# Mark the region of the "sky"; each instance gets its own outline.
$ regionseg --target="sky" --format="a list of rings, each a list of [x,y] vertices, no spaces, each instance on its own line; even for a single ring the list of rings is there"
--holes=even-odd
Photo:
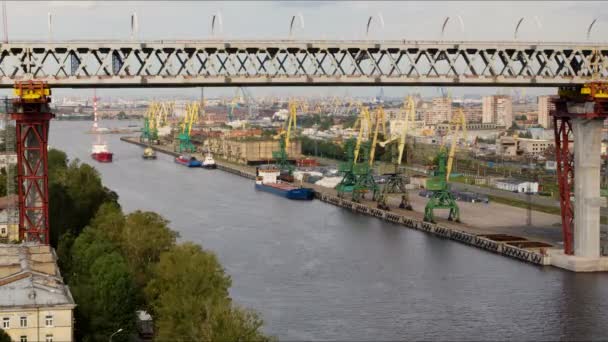
[[[513,40],[515,26],[520,18],[525,17],[518,34],[518,41],[554,41],[599,42],[608,39],[600,33],[608,31],[608,2],[554,1],[529,2],[517,1],[447,1],[410,2],[406,1],[229,1],[222,2],[195,1],[6,1],[8,34],[9,40],[49,40],[48,13],[52,14],[52,40],[118,39],[127,40],[131,37],[130,15],[136,13],[139,24],[137,38],[141,40],[184,39],[205,39],[211,37],[211,17],[218,12],[224,25],[216,27],[216,38],[235,39],[275,39],[288,38],[291,16],[303,17],[303,25],[295,28],[292,39],[386,39],[441,40],[441,27],[446,17],[451,16],[442,39],[449,40]],[[305,88],[293,87],[289,88],[251,88],[252,94],[305,95],[329,94],[374,95],[378,93],[378,88],[367,87],[363,88]],[[200,89],[143,89],[111,90],[99,89],[98,96],[157,94],[200,94]],[[455,96],[470,93],[496,93],[496,88],[459,88],[452,91]],[[386,96],[399,96],[413,90],[405,87],[384,87]],[[233,88],[215,88],[204,91],[211,97],[235,92]],[[55,95],[87,93],[92,90],[60,90]],[[436,88],[415,89],[430,95],[440,93]],[[530,89],[528,93],[552,93],[555,89]],[[586,33],[588,25],[597,18],[589,41]],[[369,33],[365,33],[369,16],[373,17]]]

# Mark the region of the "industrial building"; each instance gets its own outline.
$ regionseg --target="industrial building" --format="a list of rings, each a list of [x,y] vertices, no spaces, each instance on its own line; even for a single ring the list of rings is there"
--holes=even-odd
[[[513,192],[524,193],[538,193],[538,189],[539,185],[538,182],[533,182],[514,179],[501,179],[495,181],[495,186],[499,189]]]
[[[76,306],[69,289],[64,283],[57,265],[57,256],[51,246],[27,243],[23,243],[19,245],[9,244],[0,244],[0,318],[2,322],[1,328],[15,341],[23,342],[38,341],[51,342],[56,341],[66,342],[73,341],[73,326],[74,318],[73,311]]]
[[[502,136],[497,141],[497,146],[496,150],[499,155],[507,156],[530,155],[539,155],[544,153],[547,148],[554,146],[554,142],[550,140],[521,138],[512,136]]]
[[[223,138],[211,138],[209,142],[210,151],[216,156],[229,161],[242,164],[253,165],[267,163],[273,160],[272,152],[280,150],[279,140],[259,138],[229,139]],[[286,152],[290,159],[294,161],[302,156],[301,142],[297,140],[292,140],[289,145]]]

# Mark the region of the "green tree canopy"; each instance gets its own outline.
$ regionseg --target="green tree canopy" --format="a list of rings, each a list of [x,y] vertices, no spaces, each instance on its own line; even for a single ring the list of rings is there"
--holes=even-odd
[[[150,278],[150,269],[153,264],[159,261],[161,253],[165,252],[175,245],[175,241],[178,236],[177,232],[173,231],[167,227],[168,221],[156,213],[150,212],[136,211],[126,216],[122,236],[120,242],[121,248],[130,266],[138,285],[144,287]]]
[[[0,329],[0,342],[12,342],[12,341],[9,335],[2,329]]]
[[[220,307],[226,307],[229,303],[228,290],[231,285],[231,279],[224,271],[214,254],[203,250],[200,246],[190,243],[186,243],[174,247],[161,255],[159,263],[153,267],[153,278],[148,284],[145,291],[156,320],[156,336],[159,341],[180,340],[199,340],[211,323],[213,311]]]
[[[134,331],[137,292],[134,281],[124,257],[120,254],[117,246],[107,239],[103,232],[89,227],[85,229],[75,240],[72,247],[72,262],[70,284],[74,298],[77,304],[76,313],[77,327],[76,332],[80,339],[93,341],[103,340],[119,328],[123,328],[126,332],[119,337],[117,335],[116,340],[126,340],[129,333]]]

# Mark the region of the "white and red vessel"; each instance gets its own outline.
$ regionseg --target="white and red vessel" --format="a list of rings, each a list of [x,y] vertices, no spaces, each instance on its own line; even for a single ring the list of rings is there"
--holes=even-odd
[[[95,160],[99,162],[112,162],[113,155],[114,154],[108,150],[107,144],[103,143],[97,143],[92,145],[91,157]]]

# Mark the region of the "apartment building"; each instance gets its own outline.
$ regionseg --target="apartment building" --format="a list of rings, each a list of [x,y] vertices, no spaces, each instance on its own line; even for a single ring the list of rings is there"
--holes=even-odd
[[[558,96],[550,95],[545,95],[543,96],[538,96],[538,124],[544,128],[547,129],[553,128],[553,122],[550,116],[550,111],[554,110],[555,106],[551,100],[558,98]]]
[[[424,112],[424,120],[427,125],[433,125],[447,121],[451,118],[452,114],[452,102],[451,98],[447,97],[432,98],[431,106]]]
[[[494,123],[500,126],[504,126],[509,129],[512,125],[513,119],[512,100],[510,96],[502,95],[494,95],[492,96],[484,96],[482,100],[482,123]]]

